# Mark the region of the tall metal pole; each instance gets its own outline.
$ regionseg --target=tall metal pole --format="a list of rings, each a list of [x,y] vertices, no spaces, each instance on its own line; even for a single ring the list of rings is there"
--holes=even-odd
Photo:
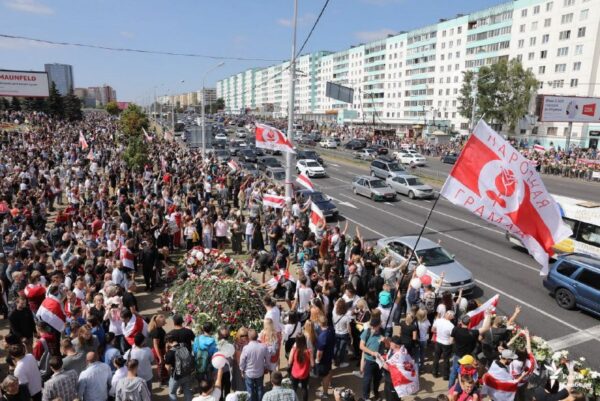
[[[566,140],[565,151],[568,152],[569,152],[570,147],[570,143],[571,139],[573,122],[571,120],[568,124],[568,130]]]
[[[205,118],[205,77],[203,77],[202,84],[201,105],[201,113],[202,135],[202,156],[204,160],[206,153],[206,139]]]
[[[297,22],[298,0],[294,0],[294,7],[292,33],[292,44],[290,66],[289,94],[288,107],[288,122],[287,137],[291,144],[293,139],[292,137],[294,118],[295,88],[296,56],[296,34]],[[286,151],[286,171],[285,194],[287,206],[291,208],[292,202],[292,153]]]

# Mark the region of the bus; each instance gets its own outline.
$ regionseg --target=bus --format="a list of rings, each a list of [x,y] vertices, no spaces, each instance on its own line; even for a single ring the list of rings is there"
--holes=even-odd
[[[559,206],[563,220],[571,229],[573,233],[572,236],[554,245],[553,247],[557,254],[572,253],[585,253],[600,258],[600,203],[588,201],[562,196],[552,195]],[[523,246],[519,239],[507,233],[507,239],[516,245]]]

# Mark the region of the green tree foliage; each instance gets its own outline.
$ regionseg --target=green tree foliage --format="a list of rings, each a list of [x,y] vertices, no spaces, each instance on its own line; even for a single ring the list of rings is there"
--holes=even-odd
[[[130,169],[137,171],[142,170],[144,165],[148,160],[148,146],[146,142],[141,135],[136,136],[128,138],[128,146],[123,154],[123,158]]]
[[[122,112],[120,118],[119,125],[121,132],[125,134],[128,137],[142,136],[142,128],[147,129],[149,124],[147,118],[145,114],[140,107],[134,104],[130,104],[127,109]]]
[[[10,105],[10,110],[15,111],[20,111],[21,109],[21,103],[18,97],[13,97]]]
[[[120,114],[122,112],[121,111],[118,106],[117,102],[113,101],[110,101],[105,107],[106,111],[111,115],[115,116]]]
[[[533,73],[524,69],[518,60],[514,59],[509,61],[503,60],[489,66],[481,67],[476,76],[471,72],[464,73],[464,79],[459,98],[459,111],[463,117],[470,119],[472,110],[472,94],[473,84],[477,89],[477,108],[476,117],[484,116],[486,120],[493,124],[502,125],[507,124],[510,131],[514,131],[519,120],[527,114],[530,102],[538,86],[538,82]]]
[[[66,120],[73,121],[80,121],[83,117],[81,100],[71,91],[70,93],[66,95],[63,99],[64,109],[64,116]]]
[[[43,98],[26,98],[23,102],[23,108],[28,111],[46,112],[46,100]]]
[[[1,98],[0,99],[0,110],[8,110],[10,109],[10,105],[9,100],[3,97]]]
[[[47,110],[50,115],[56,118],[63,119],[65,114],[63,98],[58,91],[54,82],[52,82],[49,93],[49,96],[46,101],[47,106]]]

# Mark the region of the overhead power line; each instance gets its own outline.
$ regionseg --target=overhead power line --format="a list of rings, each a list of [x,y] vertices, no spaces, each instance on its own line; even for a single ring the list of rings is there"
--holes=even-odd
[[[296,56],[297,57],[300,55],[307,43],[311,37],[323,14],[327,7],[330,1],[331,0],[326,0],[319,14],[312,27],[303,43],[298,52]]]
[[[221,60],[244,61],[280,62],[285,60],[277,59],[250,58],[227,56],[221,56],[192,53],[184,53],[163,51],[127,48],[105,46],[81,43],[55,41],[44,39],[34,38],[22,36],[4,34],[0,34],[0,37],[11,39],[16,39],[48,44],[64,46],[70,46],[88,48],[110,51],[137,53],[162,55],[167,56],[176,56],[202,58]]]

